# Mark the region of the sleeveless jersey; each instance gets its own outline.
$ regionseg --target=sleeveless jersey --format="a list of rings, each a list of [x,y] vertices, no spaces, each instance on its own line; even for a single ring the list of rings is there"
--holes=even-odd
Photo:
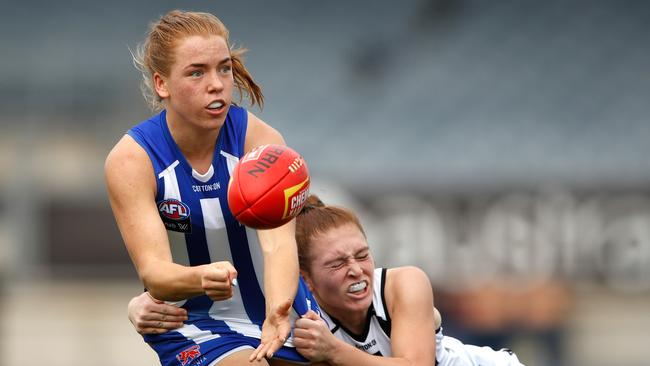
[[[233,297],[227,300],[215,302],[205,295],[174,303],[188,310],[188,319],[182,328],[164,334],[145,336],[145,340],[160,354],[163,349],[174,342],[190,340],[198,344],[218,338],[226,334],[238,334],[259,339],[261,335],[261,326],[265,318],[265,300],[263,292],[263,257],[256,231],[242,225],[234,219],[227,202],[227,189],[230,175],[243,153],[248,120],[246,110],[232,104],[217,139],[212,164],[206,173],[200,174],[190,166],[173,139],[167,124],[165,111],[134,127],[127,132],[147,153],[152,163],[157,183],[156,202],[160,216],[167,230],[173,261],[181,265],[194,266],[220,261],[230,261],[238,271],[237,286],[233,286]],[[293,306],[292,321],[317,304],[301,278]]]
[[[373,300],[368,312],[365,328],[361,335],[356,335],[347,329],[336,319],[330,316],[323,310],[321,314],[328,324],[331,332],[339,339],[367,353],[379,356],[388,357],[392,356],[390,335],[391,331],[391,320],[388,312],[384,294],[387,269],[383,268],[375,268],[374,276]],[[496,351],[488,347],[481,347],[464,344],[455,338],[443,335],[442,328],[437,328],[436,333],[436,359],[435,364],[439,366],[523,366],[513,352],[507,349]]]

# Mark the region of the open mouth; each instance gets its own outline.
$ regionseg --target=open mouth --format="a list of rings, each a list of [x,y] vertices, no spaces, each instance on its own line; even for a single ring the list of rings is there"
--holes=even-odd
[[[208,109],[213,110],[217,110],[221,109],[224,105],[225,104],[221,101],[215,101],[211,103],[207,106]]]
[[[357,294],[362,292],[367,288],[368,284],[366,281],[360,281],[350,285],[348,288],[348,293]]]

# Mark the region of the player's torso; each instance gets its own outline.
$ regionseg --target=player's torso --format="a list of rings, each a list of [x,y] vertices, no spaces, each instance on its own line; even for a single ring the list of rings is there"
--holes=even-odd
[[[247,228],[236,221],[229,210],[227,200],[227,190],[230,174],[243,153],[247,122],[245,110],[233,106],[221,129],[216,143],[212,164],[202,175],[193,170],[176,145],[166,124],[165,111],[128,132],[148,151],[157,181],[156,203],[161,219],[167,230],[173,261],[181,265],[194,266],[223,261],[230,261],[238,271],[238,284],[231,299],[215,302],[202,295],[176,304],[187,308],[190,314],[190,323],[194,319],[232,319],[261,324],[264,318],[263,273],[263,259],[255,230]],[[254,326],[251,331],[257,332],[258,327]]]

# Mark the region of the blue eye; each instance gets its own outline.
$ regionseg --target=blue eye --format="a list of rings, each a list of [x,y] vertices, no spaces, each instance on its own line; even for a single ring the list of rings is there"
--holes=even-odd
[[[203,73],[203,72],[199,70],[195,70],[190,73],[190,76],[194,77],[198,77],[202,75]]]

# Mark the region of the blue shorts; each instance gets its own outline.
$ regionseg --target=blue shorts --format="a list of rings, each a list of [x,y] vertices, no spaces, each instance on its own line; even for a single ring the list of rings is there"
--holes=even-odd
[[[158,355],[162,366],[194,366],[198,365],[205,366],[214,364],[233,353],[246,349],[256,349],[260,343],[261,325],[236,319],[231,319],[227,321],[214,319],[206,313],[195,313],[190,311],[188,314],[189,318],[181,328],[161,334],[144,335],[144,339],[154,350]],[[293,306],[294,314],[304,315],[310,308],[320,314],[320,310],[313,296],[307,289],[306,285],[301,280]],[[300,355],[292,345],[290,337],[282,348],[275,352],[273,358],[299,363],[310,363],[307,359]]]
[[[198,365],[205,366],[214,364],[226,357],[236,352],[246,349],[256,349],[260,342],[259,339],[242,335],[237,333],[226,335],[222,335],[199,343],[181,336],[174,341],[167,340],[167,341],[155,343],[148,343],[158,354],[162,366],[194,366]],[[298,363],[308,363],[309,361],[298,353],[293,347],[283,346],[272,357]]]

